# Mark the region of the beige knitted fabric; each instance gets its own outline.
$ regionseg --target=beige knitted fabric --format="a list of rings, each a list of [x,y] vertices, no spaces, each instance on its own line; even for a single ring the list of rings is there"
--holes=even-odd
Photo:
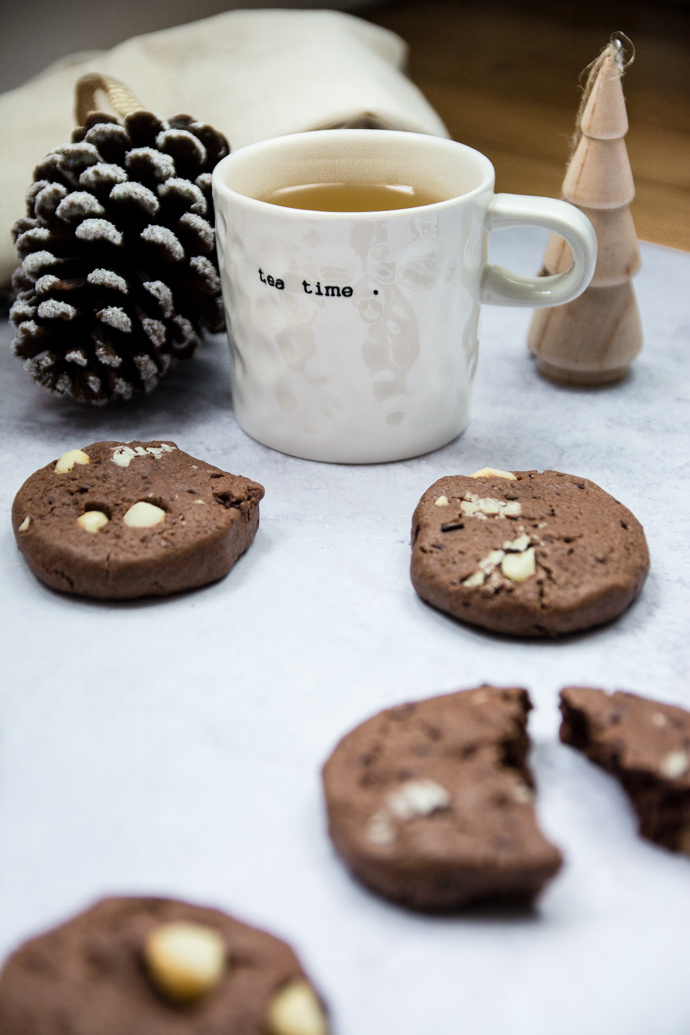
[[[26,84],[0,96],[0,283],[6,283],[16,263],[9,231],[15,219],[24,214],[24,194],[32,180],[33,168],[49,150],[69,141],[74,124],[74,83],[84,72],[95,71],[115,76],[129,85],[143,105],[165,118],[184,111],[215,126],[227,136],[233,149],[265,138],[300,131],[357,123],[447,136],[443,123],[419,91],[402,73],[407,47],[396,34],[347,14],[331,11],[275,10],[236,10],[189,24],[133,38],[108,51],[75,54],[60,61]]]

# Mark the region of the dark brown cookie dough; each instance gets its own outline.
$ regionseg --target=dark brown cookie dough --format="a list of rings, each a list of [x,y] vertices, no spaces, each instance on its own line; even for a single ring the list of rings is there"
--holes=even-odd
[[[330,835],[340,855],[357,878],[380,895],[417,910],[448,912],[478,900],[508,899],[530,902],[561,866],[561,853],[545,839],[537,825],[533,801],[533,779],[526,761],[529,745],[526,723],[531,704],[525,689],[483,686],[388,709],[364,722],[342,739],[322,769]]]
[[[605,623],[621,614],[638,595],[649,571],[649,554],[642,526],[629,510],[594,483],[583,478],[552,471],[516,471],[511,478],[494,475],[443,477],[426,490],[413,515],[411,580],[421,598],[461,620],[499,632],[530,637],[558,636]]]
[[[0,1030],[3,1035],[252,1035],[298,1035],[285,1025],[286,1014],[309,1019],[312,1026],[304,1028],[304,1035],[328,1035],[325,1014],[295,954],[286,943],[214,909],[198,907],[183,902],[153,898],[107,898],[58,927],[25,943],[9,958],[0,977]],[[159,991],[148,969],[147,940],[164,925],[181,922],[202,926],[221,942],[222,970],[214,987],[190,1003],[175,1002]]]
[[[641,835],[672,850],[690,853],[690,712],[630,693],[618,691],[610,695],[599,689],[568,686],[560,694],[563,719],[559,739],[581,751],[595,763],[611,773],[621,782],[637,813]]]
[[[156,442],[99,442],[67,454],[33,474],[18,491],[13,504],[12,519],[17,543],[34,574],[51,588],[84,596],[103,599],[130,599],[145,596],[160,596],[205,585],[224,576],[251,542],[258,528],[262,485],[219,469],[180,451],[174,443]]]

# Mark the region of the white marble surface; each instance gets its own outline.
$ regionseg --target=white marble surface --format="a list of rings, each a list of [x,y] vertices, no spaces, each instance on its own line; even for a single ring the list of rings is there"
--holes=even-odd
[[[688,616],[690,612],[688,457],[688,355],[690,255],[646,245],[637,285],[647,346],[626,383],[598,390],[559,388],[540,380],[523,346],[530,312],[506,309],[484,311],[474,418],[464,435],[442,451],[405,463],[364,467],[329,466],[291,459],[255,444],[236,427],[230,406],[225,345],[219,339],[146,401],[98,412],[53,401],[29,383],[18,362],[7,355],[8,328],[2,329],[1,628],[5,663],[0,750],[0,953],[106,893],[166,893],[220,906],[291,940],[332,1006],[336,1035],[583,1035],[686,1035],[690,1028],[690,862],[640,841],[625,797],[614,781],[557,741],[557,690],[570,682],[633,690],[690,707]],[[338,737],[366,716],[396,702],[482,682],[525,684],[536,702],[531,721],[542,827],[565,851],[567,862],[531,917],[480,910],[452,920],[417,917],[376,899],[350,880],[326,839],[317,770]],[[441,474],[473,471],[486,464],[507,468],[556,468],[590,477],[632,508],[646,527],[653,569],[639,602],[608,628],[550,643],[507,640],[456,623],[418,600],[408,579],[410,517],[420,493]],[[14,546],[8,515],[12,497],[26,476],[64,451],[103,438],[171,438],[187,451],[266,485],[260,530],[252,548],[224,581],[200,591],[154,602],[108,605],[63,597],[35,582]],[[495,243],[498,260],[538,267],[543,237],[513,230]]]

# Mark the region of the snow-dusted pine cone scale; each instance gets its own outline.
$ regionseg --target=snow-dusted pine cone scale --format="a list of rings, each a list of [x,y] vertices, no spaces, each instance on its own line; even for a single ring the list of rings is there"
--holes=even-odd
[[[215,244],[210,171],[230,151],[226,139],[211,127],[183,114],[165,122],[150,112],[138,109],[121,122],[106,113],[92,112],[73,135],[73,142],[48,155],[37,167],[27,195],[28,216],[17,221],[13,233],[21,265],[12,278],[18,296],[10,315],[17,329],[13,349],[33,378],[53,393],[97,404],[153,389],[174,358],[189,358],[196,348],[202,327],[216,332],[224,326]]]

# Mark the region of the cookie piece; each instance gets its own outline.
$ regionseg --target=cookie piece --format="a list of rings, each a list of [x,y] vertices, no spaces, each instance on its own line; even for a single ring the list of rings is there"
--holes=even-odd
[[[13,503],[12,518],[17,543],[35,576],[52,588],[87,597],[112,600],[164,595],[201,586],[224,576],[252,541],[259,524],[259,502],[265,493],[261,484],[233,475],[182,452],[173,442],[100,442],[69,452],[32,475],[19,490]]]
[[[593,762],[614,775],[620,781],[636,812],[641,836],[673,850],[690,853],[690,712],[679,707],[663,704],[631,693],[618,691],[612,694],[594,688],[566,687],[560,694],[560,707],[563,717],[559,739],[582,752]]]
[[[544,838],[537,825],[534,807],[533,779],[526,760],[530,744],[526,728],[531,703],[525,689],[483,686],[388,709],[364,722],[341,740],[322,770],[330,834],[336,848],[354,875],[376,893],[414,909],[447,913],[477,900],[506,899],[530,902],[561,866],[562,854]]]
[[[411,580],[418,594],[427,602],[461,620],[502,633],[534,637],[554,637],[605,623],[620,615],[638,595],[649,571],[649,554],[642,526],[630,511],[590,480],[554,471],[503,472],[487,468],[473,475],[442,477],[424,493],[413,516]]]
[[[269,934],[246,925],[217,910],[161,898],[112,898],[104,899],[62,925],[25,943],[9,958],[0,977],[0,1031],[5,1035],[148,1035],[329,1035],[325,1011],[291,947]]]

